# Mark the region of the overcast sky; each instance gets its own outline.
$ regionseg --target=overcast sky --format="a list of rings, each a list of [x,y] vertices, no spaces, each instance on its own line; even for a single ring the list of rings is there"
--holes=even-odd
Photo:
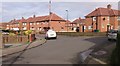
[[[0,14],[2,14],[2,18],[1,16],[2,20],[1,18],[0,21],[5,22],[7,22],[15,18],[16,19],[21,19],[21,17],[23,17],[27,18],[33,16],[35,14],[37,16],[49,15],[48,14],[49,10],[48,8],[49,0],[28,0],[30,1],[26,0],[22,1],[14,0],[4,0],[0,3],[0,7],[2,7],[1,11],[0,9]],[[52,0],[52,5],[51,3],[52,10],[51,8],[52,12],[53,12],[65,19],[66,19],[66,8],[69,12],[68,11],[69,18],[68,16],[69,20],[73,21],[74,19],[79,17],[84,18],[84,16],[88,14],[92,11],[96,9],[95,8],[101,7],[105,7],[106,9],[107,4],[111,4],[113,9],[118,9],[118,0],[113,0],[115,1],[109,0],[110,1],[105,0],[106,1],[108,2],[104,2],[104,0],[96,0],[92,0],[88,2],[89,1],[83,0],[69,0],[71,1],[66,0],[62,1],[64,0]],[[102,2],[97,2],[100,1]]]

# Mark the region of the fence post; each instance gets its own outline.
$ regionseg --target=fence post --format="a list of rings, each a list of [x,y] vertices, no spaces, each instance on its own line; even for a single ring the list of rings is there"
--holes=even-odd
[[[29,42],[32,42],[32,34],[29,34]]]

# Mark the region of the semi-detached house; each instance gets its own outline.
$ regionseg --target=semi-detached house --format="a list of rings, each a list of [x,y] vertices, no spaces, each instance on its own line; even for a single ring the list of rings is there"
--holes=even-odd
[[[120,20],[120,10],[116,10],[111,8],[113,7],[109,4],[108,6],[107,4],[107,8],[101,8],[101,7],[96,9],[87,15],[84,17],[86,17],[85,22],[86,20],[85,24],[86,23],[85,27],[87,28],[91,26],[91,29],[85,29],[85,32],[93,32],[95,30],[99,30],[100,32],[104,32],[108,31],[112,29],[118,29],[119,25],[119,23],[118,23]]]
[[[7,29],[14,30],[28,30],[39,31],[37,32],[42,31],[44,31],[48,29],[49,28],[50,28],[58,32],[65,31],[67,31],[67,25],[66,25],[68,21],[67,21],[54,13],[51,12],[50,15],[42,16],[37,16],[33,15],[33,17],[29,17],[28,19],[24,19],[24,17],[21,17],[23,18],[19,20],[15,20],[15,19],[10,21],[7,27]]]
[[[112,29],[116,29],[120,28],[119,25],[120,27],[120,11],[118,10],[112,9],[112,6],[110,4],[106,6],[108,7],[106,8],[101,8],[101,7],[96,9],[85,16],[85,19],[79,18],[76,19],[71,23],[70,24],[73,29],[74,32],[75,30],[75,29],[79,27],[79,31],[82,32],[93,32],[97,30],[97,31],[102,32],[106,32]]]

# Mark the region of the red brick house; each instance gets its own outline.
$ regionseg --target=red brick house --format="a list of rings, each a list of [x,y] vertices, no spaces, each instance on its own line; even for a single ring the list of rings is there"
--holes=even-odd
[[[54,13],[49,14],[51,15],[41,16],[37,16],[37,18],[34,14],[33,17],[29,17],[28,19],[24,19],[24,17],[21,17],[23,18],[19,20],[15,20],[15,19],[10,21],[8,25],[10,26],[8,27],[6,27],[12,30],[15,30],[13,29],[18,30],[16,29],[23,30],[31,30],[39,32],[40,31],[45,31],[49,28],[50,28],[58,32],[61,31],[67,31],[67,26],[66,25],[68,21],[65,20]]]
[[[85,20],[86,19],[82,19],[79,17],[80,18],[76,19],[71,23],[70,24],[72,28],[73,32],[74,30],[75,32],[78,27],[80,32],[84,32]]]
[[[98,8],[93,11],[84,17],[86,17],[85,24],[86,22],[86,27],[87,29],[85,29],[85,32],[90,32],[95,30],[99,30],[101,32],[105,32],[110,30],[111,29],[118,29],[118,22],[120,19],[120,13],[119,15],[120,11],[118,10],[112,9],[110,4],[106,6],[108,7],[106,8]],[[89,26],[90,27],[91,25],[91,29],[88,29]]]
[[[6,22],[1,22],[0,25],[0,29],[6,29],[8,23]]]

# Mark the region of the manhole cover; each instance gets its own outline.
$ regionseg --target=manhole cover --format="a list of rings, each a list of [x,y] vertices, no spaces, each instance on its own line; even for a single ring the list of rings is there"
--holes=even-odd
[[[99,51],[94,53],[96,55],[103,55],[107,53],[106,51]]]

